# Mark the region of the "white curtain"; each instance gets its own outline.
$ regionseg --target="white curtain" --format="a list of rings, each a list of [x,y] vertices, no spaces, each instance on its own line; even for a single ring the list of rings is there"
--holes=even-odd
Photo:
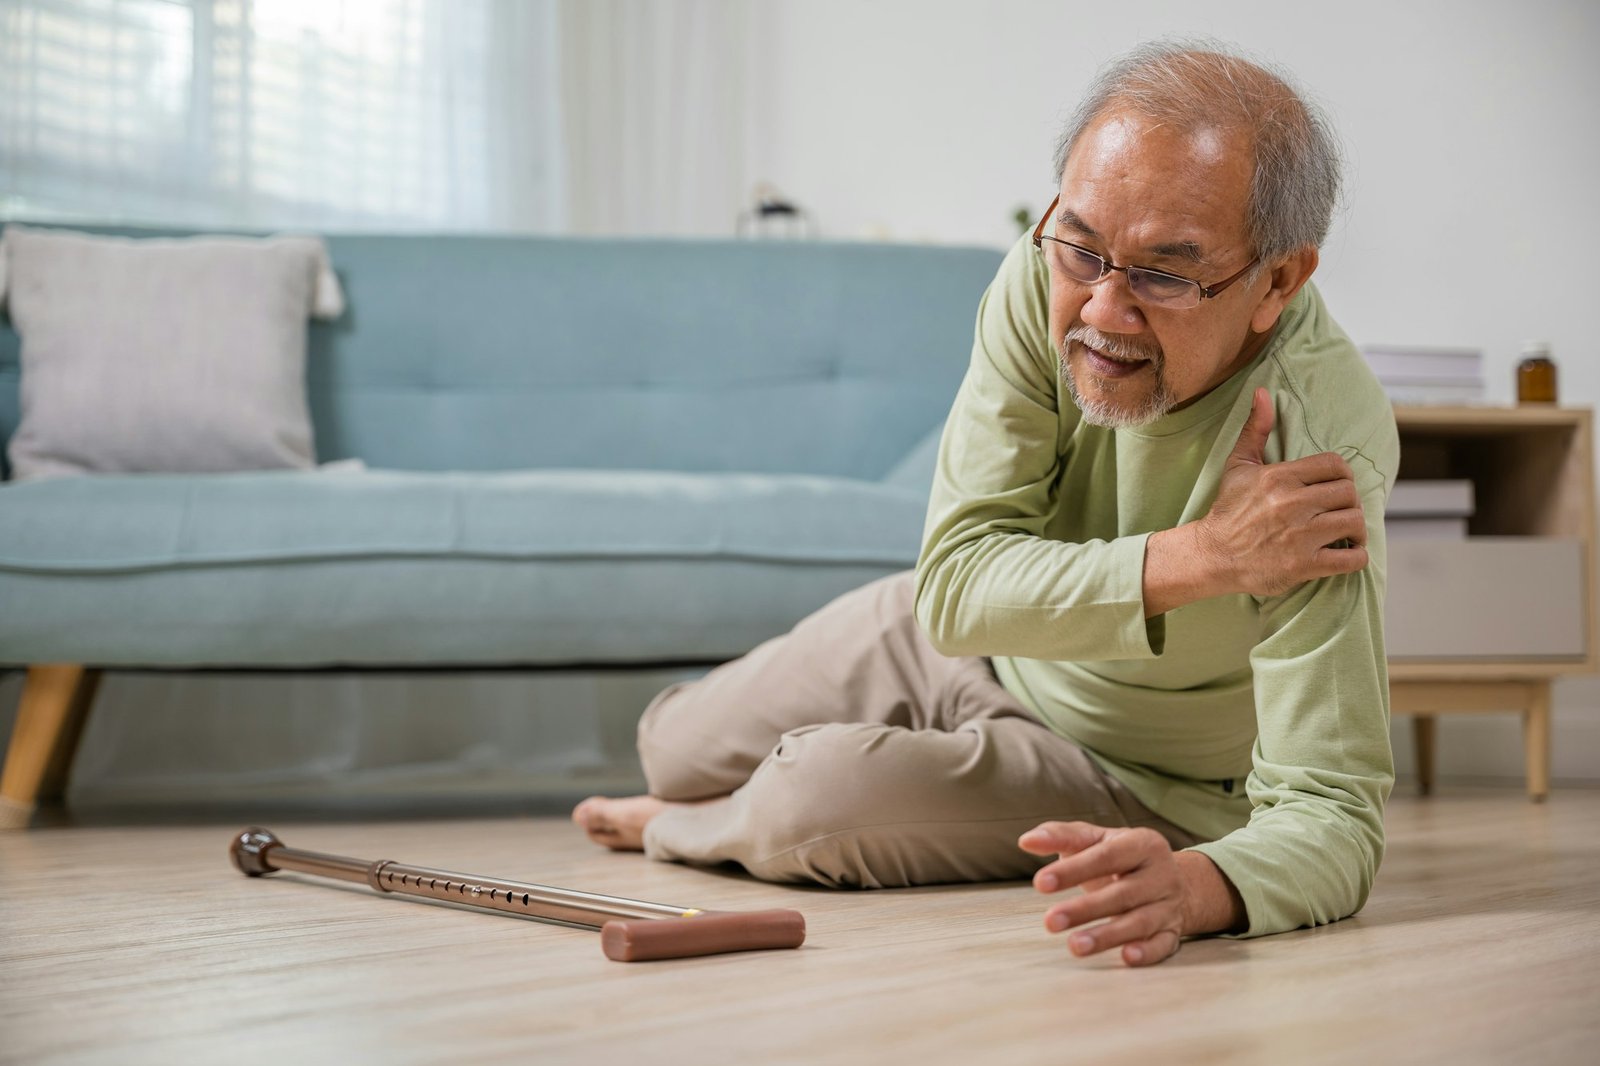
[[[751,127],[760,118],[753,103],[755,15],[748,4],[734,0],[566,0],[561,9],[562,108],[571,183],[567,198],[569,225],[580,233],[732,236],[739,211],[750,204],[753,182],[748,162]]]
[[[329,228],[550,230],[562,228],[564,167],[559,136],[557,0],[0,0],[0,215],[17,217]]]
[[[750,163],[755,12],[738,0],[0,0],[0,217],[335,229],[424,229],[725,236],[753,196]]]

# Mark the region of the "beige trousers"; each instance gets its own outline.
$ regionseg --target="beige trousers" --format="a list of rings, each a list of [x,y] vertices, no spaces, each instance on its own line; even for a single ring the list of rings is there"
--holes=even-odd
[[[1020,850],[1016,838],[1046,820],[1083,820],[1106,826],[1153,826],[1177,849],[1198,839],[1153,814],[1073,743],[1053,733],[998,683],[986,658],[951,658],[936,652],[913,618],[913,576],[907,571],[848,593],[798,624],[795,629],[699,679],[670,687],[653,700],[639,724],[638,745],[651,794],[670,801],[706,801],[668,809],[647,826],[644,850],[654,859],[704,864],[735,862],[763,880],[844,886],[889,887],[1030,877],[1044,860]]]

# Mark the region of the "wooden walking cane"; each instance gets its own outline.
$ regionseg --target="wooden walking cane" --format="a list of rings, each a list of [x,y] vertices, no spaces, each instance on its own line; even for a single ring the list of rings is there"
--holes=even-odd
[[[382,860],[371,861],[290,848],[265,828],[251,827],[234,836],[229,855],[238,869],[251,878],[283,870],[365,884],[380,892],[419,897],[511,914],[553,920],[599,929],[604,955],[613,960],[627,962],[689,957],[741,951],[800,947],[805,937],[804,916],[788,908],[750,912],[719,912],[642,901],[458,873]]]

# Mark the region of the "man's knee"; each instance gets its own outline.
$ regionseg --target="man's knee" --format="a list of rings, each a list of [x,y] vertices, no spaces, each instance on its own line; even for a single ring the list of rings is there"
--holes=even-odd
[[[727,791],[710,774],[712,767],[707,764],[713,755],[691,741],[685,746],[682,729],[675,732],[669,724],[663,727],[661,719],[683,701],[696,699],[697,680],[671,685],[658,694],[647,707],[640,719],[636,734],[636,747],[650,794],[671,801],[695,800]]]
[[[894,755],[883,752],[883,743],[895,730],[891,727],[833,722],[786,732],[771,755],[744,788],[751,836],[744,865],[755,876],[770,881],[819,883],[835,887],[888,887],[911,883],[895,861],[881,857],[873,843],[900,774]]]

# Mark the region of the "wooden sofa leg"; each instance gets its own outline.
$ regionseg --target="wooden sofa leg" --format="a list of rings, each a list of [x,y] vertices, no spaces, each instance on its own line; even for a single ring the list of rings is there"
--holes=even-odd
[[[1436,716],[1427,714],[1418,714],[1413,716],[1413,732],[1419,794],[1424,796],[1431,795],[1434,789],[1434,779],[1436,744]]]
[[[21,697],[18,712],[0,778],[0,830],[26,827],[38,803],[62,799],[74,755],[100,679],[100,671],[71,663],[30,666]]]

